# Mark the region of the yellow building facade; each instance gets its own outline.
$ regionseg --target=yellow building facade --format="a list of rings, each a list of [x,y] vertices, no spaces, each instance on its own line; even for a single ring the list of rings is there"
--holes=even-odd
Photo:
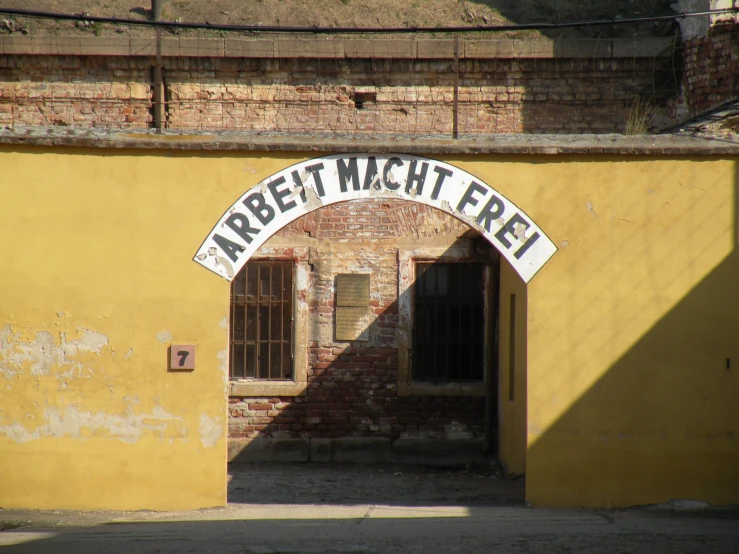
[[[160,140],[154,148],[100,148],[0,145],[0,232],[5,240],[0,287],[0,507],[47,509],[193,509],[226,503],[229,283],[192,260],[197,250],[228,208],[251,188],[294,164],[333,152],[259,150],[244,146],[229,150],[184,150]],[[648,147],[628,154],[502,153],[463,150],[433,155],[430,146],[420,153],[468,173],[522,209],[557,249],[527,284],[502,256],[500,269],[497,383],[498,455],[512,473],[526,473],[526,498],[535,506],[620,507],[688,499],[719,505],[739,503],[739,387],[737,203],[739,153],[684,155],[678,148],[651,155]],[[171,368],[170,346],[195,345],[195,369]],[[418,145],[395,149],[418,154]],[[356,151],[373,152],[369,141]]]

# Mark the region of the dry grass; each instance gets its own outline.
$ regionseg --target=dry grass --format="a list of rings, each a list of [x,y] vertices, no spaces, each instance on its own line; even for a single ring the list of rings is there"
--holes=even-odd
[[[637,97],[632,103],[628,111],[626,125],[624,135],[644,135],[649,134],[652,121],[655,117],[656,111],[654,103],[650,100],[646,101]]]

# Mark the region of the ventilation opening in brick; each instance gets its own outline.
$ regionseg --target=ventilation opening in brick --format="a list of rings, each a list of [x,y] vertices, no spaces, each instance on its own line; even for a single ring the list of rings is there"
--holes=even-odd
[[[376,103],[376,93],[354,93],[354,99],[355,109],[358,110],[364,109],[364,103]]]

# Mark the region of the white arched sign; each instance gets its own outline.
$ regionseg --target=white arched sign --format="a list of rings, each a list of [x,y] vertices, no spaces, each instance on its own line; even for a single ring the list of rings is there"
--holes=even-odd
[[[497,191],[465,171],[446,163],[422,157],[397,154],[341,154],[327,156],[298,163],[277,173],[246,191],[223,215],[194,256],[193,260],[230,281],[259,247],[282,227],[309,212],[334,203],[367,198],[395,198],[422,203],[443,211],[465,222],[485,236],[512,265],[525,282],[529,282],[558,249],[529,216]]]

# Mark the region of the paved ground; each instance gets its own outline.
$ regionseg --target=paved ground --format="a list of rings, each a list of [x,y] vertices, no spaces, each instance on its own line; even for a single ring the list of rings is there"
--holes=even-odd
[[[506,479],[493,467],[480,464],[461,470],[447,470],[387,464],[357,465],[345,464],[242,464],[229,468],[229,503],[312,504],[430,506],[469,506],[524,505],[524,481]]]
[[[614,511],[528,509],[522,502],[523,482],[506,480],[487,468],[472,468],[468,471],[438,471],[388,466],[306,465],[241,467],[231,473],[229,487],[230,503],[226,508],[176,513],[136,512],[36,512],[0,511],[0,552],[38,553],[59,552],[121,554],[149,553],[216,552],[247,554],[329,553],[406,554],[443,552],[468,553],[489,552],[536,553],[583,551],[597,553],[739,553],[739,513],[735,510],[679,511],[641,509]]]

